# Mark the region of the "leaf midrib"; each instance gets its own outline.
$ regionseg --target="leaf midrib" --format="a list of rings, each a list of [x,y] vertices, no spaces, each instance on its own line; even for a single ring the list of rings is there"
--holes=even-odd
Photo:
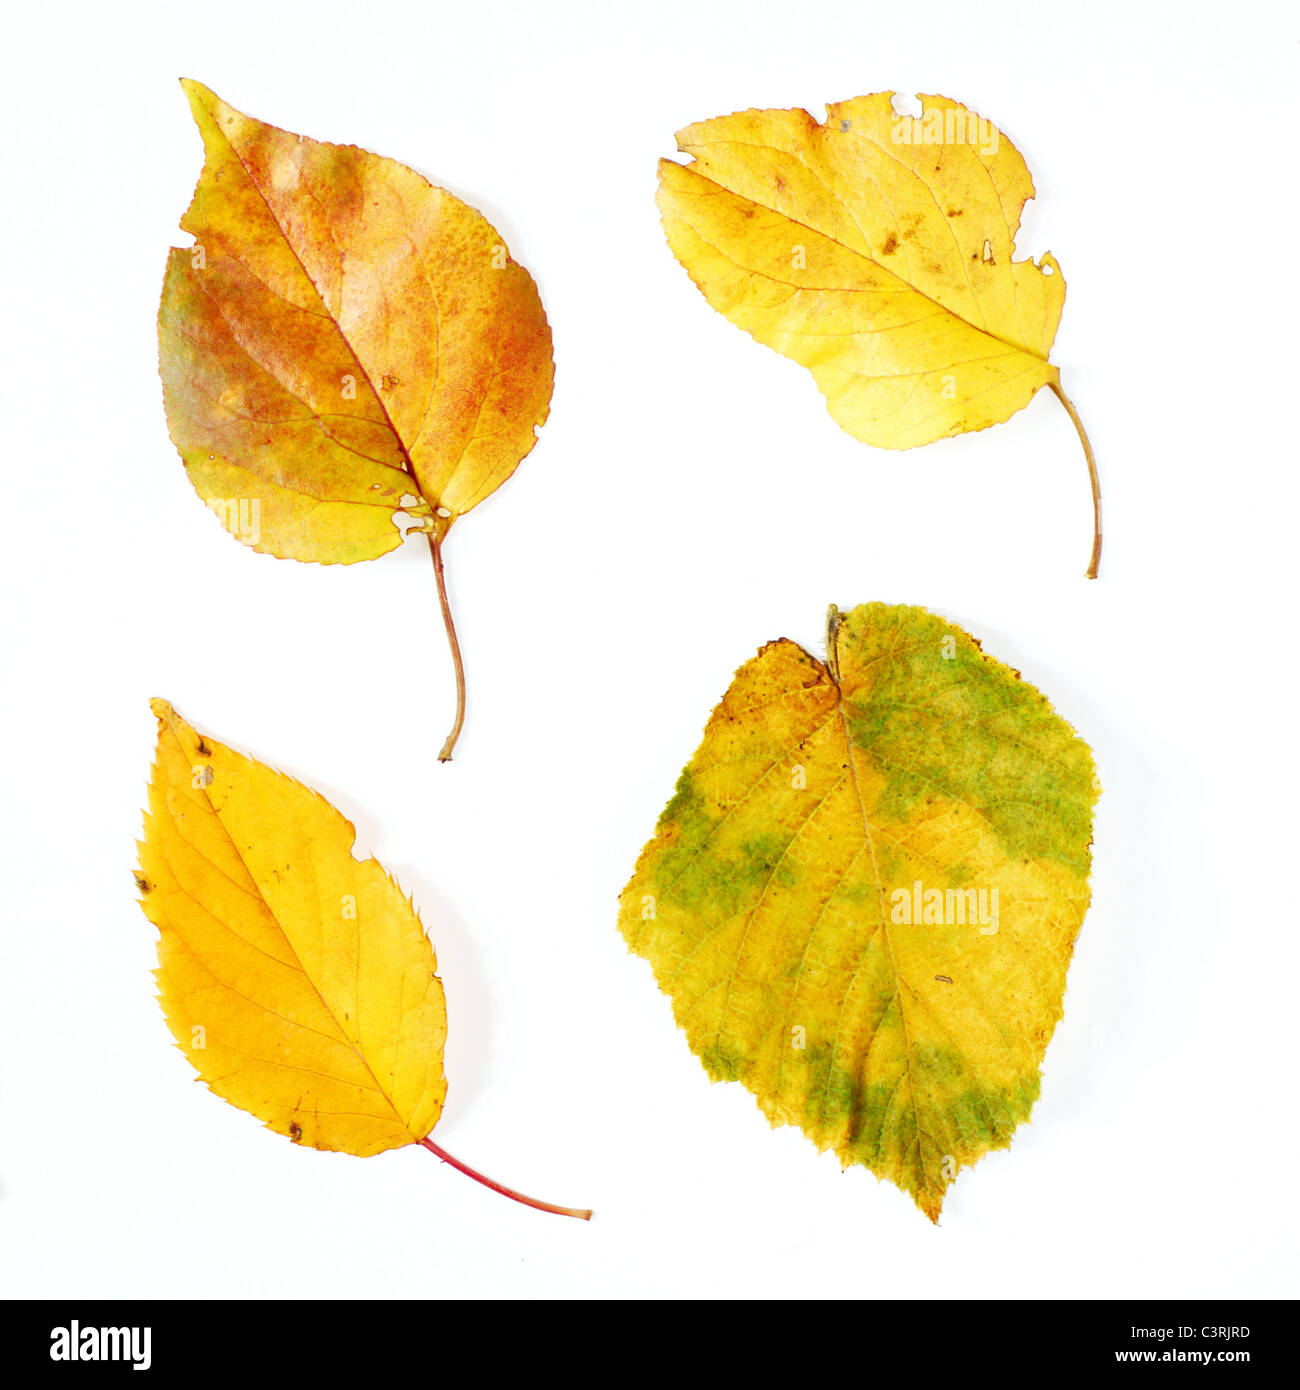
[[[319,286],[308,271],[300,255],[242,156],[223,128],[219,119],[205,102],[204,107],[225,144],[243,171],[250,186],[262,202],[270,219],[316,297],[325,316],[329,321],[356,365],[396,442],[402,456],[404,470],[410,477],[418,494],[423,497],[406,444],[395,424],[377,388],[344,331],[331,311]],[[427,505],[437,505],[424,498]],[[236,113],[244,119],[243,113]]]
[[[894,996],[897,1001],[906,1058],[906,1071],[914,1118],[915,1140],[917,1147],[917,1171],[922,1189],[926,1186],[924,1160],[921,1148],[922,1127],[919,1118],[912,1047],[907,1022],[907,1012],[903,997],[904,982],[901,977],[890,937],[881,872],[856,766],[856,748],[850,735],[843,691],[837,675],[839,664],[839,631],[837,627],[833,638],[836,648],[834,660],[825,663],[827,672],[836,690],[837,709],[843,734],[849,771],[862,822],[864,839],[871,859],[873,877],[876,883],[878,898],[879,930],[889,955],[890,968],[894,978]]]
[[[298,971],[311,987],[328,1015],[339,1031],[339,1039],[351,1049],[375,1084],[375,1088],[389,1106],[395,1121],[408,1133],[412,1133],[409,1125],[398,1109],[392,1096],[375,1073],[358,1040],[353,1040],[303,961],[291,938],[284,928],[276,911],[268,900],[261,881],[248,862],[214,802],[208,787],[204,786],[202,791],[211,813],[257,891],[257,896],[275,925],[291,954]],[[305,787],[314,796],[320,795]],[[342,1079],[335,1077],[336,1083]]]
[[[783,219],[791,224],[833,244],[851,255],[861,259],[898,282],[904,291],[914,294],[937,308],[942,313],[978,333],[1017,352],[1051,365],[1049,358],[1023,345],[1005,338],[984,326],[974,324],[964,316],[927,293],[869,255],[840,241],[826,232],[780,210],[737,191],[700,172],[693,164],[680,164],[670,159],[663,162],[685,171],[722,192]],[[853,293],[853,290],[829,290],[813,286],[814,293]]]

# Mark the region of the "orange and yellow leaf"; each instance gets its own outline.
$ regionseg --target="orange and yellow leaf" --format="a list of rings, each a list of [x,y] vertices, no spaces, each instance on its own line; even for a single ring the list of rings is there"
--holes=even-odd
[[[308,562],[349,563],[378,556],[401,544],[400,511],[437,536],[507,480],[533,445],[548,412],[553,380],[550,331],[533,281],[482,214],[402,164],[355,147],[328,144],[284,131],[239,113],[198,82],[182,83],[205,146],[204,169],[182,225],[196,244],[170,252],[159,316],[160,362],[169,430],[197,492],[216,511],[243,503],[245,524],[227,527],[255,549]]]

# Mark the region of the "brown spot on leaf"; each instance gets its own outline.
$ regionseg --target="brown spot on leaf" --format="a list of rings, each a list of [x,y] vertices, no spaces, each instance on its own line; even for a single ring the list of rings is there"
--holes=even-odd
[[[939,974],[934,977],[935,981],[947,984],[952,984],[953,982],[952,978],[946,975]]]
[[[296,1122],[291,1122],[289,1129],[289,1136],[292,1142],[300,1142],[302,1135],[302,1127]]]
[[[886,255],[891,255],[896,252],[899,244],[897,236],[892,232],[890,232],[881,248],[881,254]]]
[[[400,379],[396,375],[390,374],[384,374],[381,378],[381,389],[385,392],[391,392],[400,383]]]
[[[200,737],[197,744],[197,750],[200,755],[205,756],[211,756],[212,751],[204,739]]]
[[[150,892],[153,886],[144,875],[138,873],[133,875],[136,886],[140,892],[146,894]]]

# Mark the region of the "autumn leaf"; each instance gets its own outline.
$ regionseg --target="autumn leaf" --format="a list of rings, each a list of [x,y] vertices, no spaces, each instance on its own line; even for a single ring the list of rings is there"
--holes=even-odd
[[[1007,1146],[1039,1095],[1040,1063],[1061,1012],[1067,968],[1088,902],[1092,813],[1098,790],[1090,751],[1038,692],[956,626],[918,607],[867,604],[842,616],[832,607],[825,663],[786,639],[769,643],[736,673],[621,897],[620,927],[631,949],[646,958],[711,1079],[742,1081],[773,1125],[798,1125],[817,1145],[900,1186],[936,1222],[949,1181],[988,1151]]]
[[[495,1183],[454,1159],[428,1137],[443,1109],[446,1012],[434,951],[410,902],[376,860],[354,858],[355,827],[319,794],[199,733],[162,700],[152,701],[160,730],[136,878],[144,912],[159,930],[157,979],[163,1012],[178,1046],[211,1090],[297,1144],[366,1157],[416,1142],[497,1192],[544,1210],[585,1218],[591,1213],[541,1203]]]
[[[1094,545],[1087,575],[1095,578],[1101,547],[1100,492],[1091,445],[1049,355],[1065,298],[1065,281],[1053,256],[1013,260],[1021,212],[1035,191],[1025,162],[1010,141],[985,119],[945,97],[923,96],[921,117],[897,116],[888,91],[829,105],[825,124],[803,110],[751,110],[687,126],[675,138],[691,164],[660,160],[658,202],[670,248],[712,306],[753,337],[811,370],[835,421],[857,439],[882,448],[906,449],[1008,420],[1045,384],[1058,396],[1076,426],[1085,451],[1094,501]]]
[[[428,538],[457,679],[457,715],[440,757],[449,758],[465,715],[463,670],[446,594],[441,546],[451,526],[511,476],[547,417],[553,382],[550,332],[534,282],[482,214],[404,165],[357,148],[317,142],[244,116],[196,81],[182,82],[202,138],[206,157],[194,198],[180,225],[196,242],[169,254],[159,315],[160,365],[169,430],[195,490],[237,538],[255,550],[304,561],[348,564],[380,556],[402,544],[404,520]]]

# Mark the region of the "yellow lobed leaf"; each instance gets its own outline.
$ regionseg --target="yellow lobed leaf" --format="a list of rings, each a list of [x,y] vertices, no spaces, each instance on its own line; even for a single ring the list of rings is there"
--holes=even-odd
[[[365,1156],[425,1139],[439,1117],[446,1090],[442,1067],[447,1015],[434,952],[411,904],[377,861],[354,858],[355,827],[318,793],[194,731],[166,702],[154,700],[159,734],[137,876],[144,912],[159,930],[157,981],[166,1022],[183,1053],[214,1092],[298,1143]]]
[[[1042,1056],[1061,1015],[1066,972],[1088,902],[1092,813],[1098,788],[1090,750],[1033,687],[988,655],[960,628],[920,608],[869,604],[831,618],[826,663],[786,639],[771,643],[738,670],[621,897],[620,928],[631,949],[649,961],[692,1048],[713,1080],[740,1080],[773,1124],[797,1124],[816,1144],[901,1186],[936,1221],[950,1180],[989,1150],[1006,1146],[1038,1096]]]
[[[281,130],[237,112],[198,82],[182,83],[204,143],[205,164],[182,228],[195,236],[195,246],[170,252],[159,315],[160,362],[169,429],[197,492],[215,510],[242,501],[257,523],[229,528],[255,549],[301,560],[348,564],[383,554],[403,541],[394,513],[404,510],[439,535],[504,482],[531,448],[548,412],[553,380],[550,331],[533,281],[482,214],[404,165],[351,146],[327,144]]]
[[[713,307],[756,339],[810,369],[836,421],[854,437],[880,447],[903,449],[1005,421],[1059,375],[1048,359],[1064,300],[1065,283],[1055,259],[1013,260],[1022,206],[1035,192],[1023,157],[991,123],[943,96],[922,96],[922,117],[898,117],[887,91],[831,105],[823,124],[803,110],[751,110],[687,126],[676,138],[690,165],[660,160],[658,202],[671,250]]]

